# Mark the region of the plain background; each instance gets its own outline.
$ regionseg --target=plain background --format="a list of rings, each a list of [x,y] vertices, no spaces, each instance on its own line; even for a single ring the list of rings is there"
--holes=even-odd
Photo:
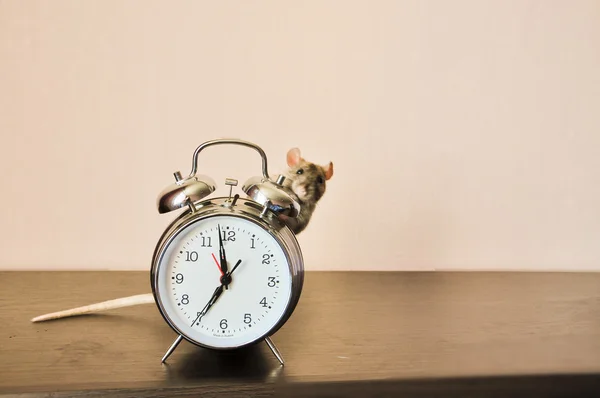
[[[175,214],[158,215],[156,195],[173,180],[173,171],[189,174],[193,150],[203,141],[231,136],[257,143],[267,152],[271,175],[284,169],[286,150],[298,146],[307,159],[323,164],[333,160],[335,173],[310,225],[299,237],[307,270],[600,270],[600,4],[597,0],[309,1],[15,1],[0,0],[0,165],[2,172],[0,207],[0,269],[149,269],[154,244]],[[260,157],[250,149],[220,146],[207,149],[200,157],[199,172],[213,177],[219,185],[217,194],[226,194],[225,177],[243,180],[260,174]]]

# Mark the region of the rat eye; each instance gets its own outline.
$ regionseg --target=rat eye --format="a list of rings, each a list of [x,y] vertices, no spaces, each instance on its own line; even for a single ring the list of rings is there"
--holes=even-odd
[[[303,169],[298,169],[296,173],[300,175],[301,174],[303,174]]]
[[[324,183],[323,182],[323,178],[319,176],[317,179],[317,182],[320,184]]]

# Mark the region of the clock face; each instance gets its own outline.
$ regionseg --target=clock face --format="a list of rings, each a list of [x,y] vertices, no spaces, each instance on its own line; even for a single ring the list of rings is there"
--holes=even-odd
[[[287,257],[280,244],[271,233],[259,225],[245,218],[227,215],[219,215],[205,218],[190,224],[172,239],[160,258],[156,273],[156,296],[165,316],[177,331],[199,344],[219,348],[234,348],[253,342],[262,337],[275,327],[284,314],[292,296],[292,277]],[[220,239],[226,259],[226,266],[222,268],[221,261]]]

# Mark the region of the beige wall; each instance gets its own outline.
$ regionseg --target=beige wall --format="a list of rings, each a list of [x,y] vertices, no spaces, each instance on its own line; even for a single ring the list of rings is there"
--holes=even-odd
[[[587,1],[268,1],[241,2],[99,1],[0,1],[0,166],[2,170],[0,269],[148,269],[156,240],[174,215],[158,215],[155,206],[156,194],[171,181],[174,170],[189,173],[193,149],[204,140],[231,136],[256,142],[268,153],[272,174],[285,167],[285,150],[297,145],[311,161],[335,163],[335,173],[311,226],[299,236],[309,269],[532,269],[599,270],[600,260],[600,1]],[[261,173],[257,154],[241,148],[214,147],[201,155],[200,172],[214,176],[224,194],[224,177],[243,179]]]

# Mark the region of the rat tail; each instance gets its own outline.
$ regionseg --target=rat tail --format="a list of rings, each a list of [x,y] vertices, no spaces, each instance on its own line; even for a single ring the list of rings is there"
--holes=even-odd
[[[153,303],[155,302],[154,297],[152,293],[150,293],[137,295],[115,299],[89,305],[42,315],[31,319],[31,322],[40,322],[55,319],[81,315],[100,311],[113,309],[137,305]]]

